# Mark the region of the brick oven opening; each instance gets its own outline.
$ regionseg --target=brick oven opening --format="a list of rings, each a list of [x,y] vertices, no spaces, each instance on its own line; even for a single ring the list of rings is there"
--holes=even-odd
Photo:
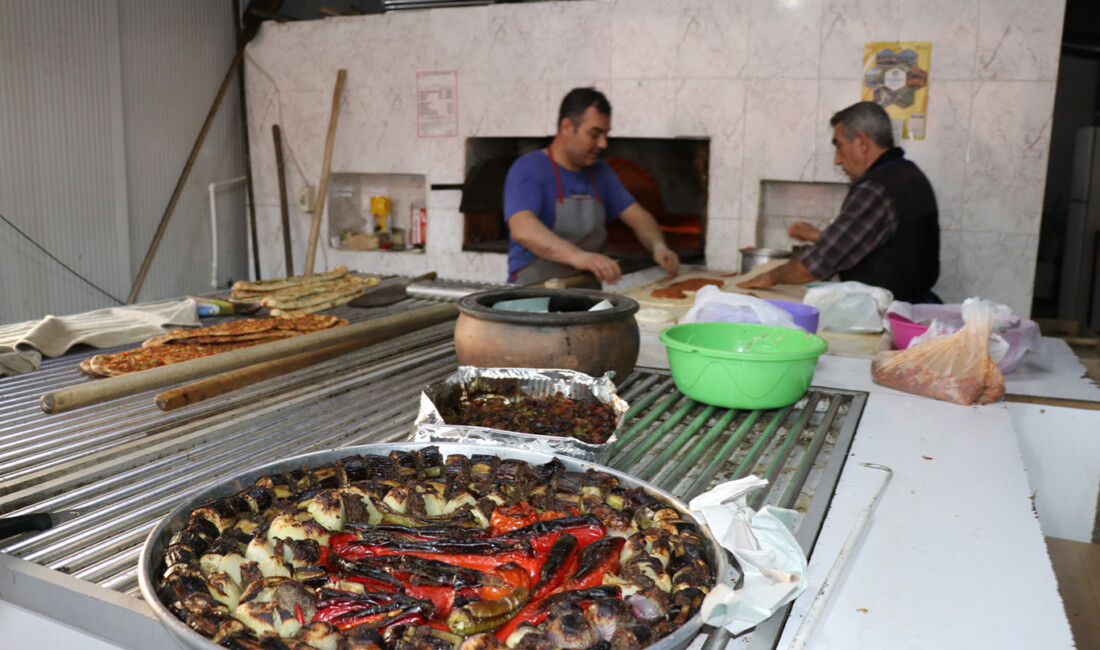
[[[604,158],[638,202],[655,216],[670,247],[677,251],[683,261],[702,261],[705,242],[709,155],[709,139],[673,139],[615,138],[610,141]],[[508,169],[519,156],[548,146],[551,138],[468,138],[466,145],[466,172],[460,209],[464,219],[463,250],[506,253],[508,248],[508,232],[503,213],[503,188]],[[644,266],[649,257],[630,229],[616,220],[608,225],[608,242],[604,251],[629,266]]]

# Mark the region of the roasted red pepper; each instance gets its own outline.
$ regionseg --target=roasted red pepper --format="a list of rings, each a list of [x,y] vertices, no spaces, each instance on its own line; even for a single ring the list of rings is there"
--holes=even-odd
[[[533,576],[539,576],[541,568],[541,563],[538,557],[516,552],[512,552],[496,555],[458,555],[435,553],[425,553],[415,552],[402,554],[438,561],[457,566],[470,568],[489,573],[502,564],[513,563],[522,567]],[[391,549],[380,549],[376,548],[368,550],[379,555],[394,555],[402,553]]]
[[[607,530],[598,519],[588,514],[550,520],[538,521],[527,526],[501,535],[495,539],[514,541],[527,540],[536,553],[542,554],[547,552],[560,534],[567,533],[577,538],[578,547],[583,548],[593,541],[605,536]]]
[[[550,593],[560,584],[565,577],[569,562],[576,552],[578,544],[577,538],[570,534],[566,533],[560,536],[549,549],[546,559],[541,568],[539,580],[531,591],[531,600],[538,600]]]
[[[493,536],[498,536],[502,534],[526,527],[540,519],[539,513],[530,505],[525,502],[516,504],[499,506],[495,508],[491,516],[490,527]]]
[[[620,565],[620,553],[625,540],[620,537],[606,537],[593,542],[582,550],[577,556],[577,561],[568,573],[568,577],[558,591],[575,590],[581,590],[602,585],[604,573],[617,573]]]
[[[421,600],[431,601],[436,609],[433,618],[445,620],[452,609],[456,592],[452,587],[429,585],[414,585],[405,583],[405,593],[409,596]]]

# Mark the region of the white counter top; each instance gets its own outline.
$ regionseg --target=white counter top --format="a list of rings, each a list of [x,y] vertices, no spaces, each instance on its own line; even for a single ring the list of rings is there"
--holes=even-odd
[[[862,467],[860,461],[890,466],[895,472],[811,639],[809,648],[959,648],[976,649],[1073,648],[1073,641],[1038,521],[1032,509],[1031,492],[1012,422],[1005,404],[963,407],[887,389],[870,382],[869,360],[823,356],[813,384],[870,392],[852,448],[809,567],[810,588],[796,601],[779,647],[787,647],[858,515],[882,480],[882,473]]]

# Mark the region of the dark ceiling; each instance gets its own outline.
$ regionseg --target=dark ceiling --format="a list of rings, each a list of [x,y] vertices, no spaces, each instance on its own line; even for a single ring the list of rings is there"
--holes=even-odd
[[[263,17],[281,20],[309,20],[341,15],[376,14],[401,10],[425,8],[433,4],[439,6],[469,4],[495,4],[536,1],[541,0],[283,0],[276,14]],[[1062,41],[1064,54],[1100,59],[1100,0],[1066,0],[1066,15]]]

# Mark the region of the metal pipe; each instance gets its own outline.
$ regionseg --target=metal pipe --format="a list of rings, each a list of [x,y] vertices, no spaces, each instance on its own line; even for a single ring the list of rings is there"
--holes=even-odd
[[[685,500],[689,500],[700,493],[710,482],[717,471],[725,462],[732,451],[744,440],[755,423],[759,418],[763,411],[751,411],[744,422],[740,425],[734,435],[730,437],[708,464],[696,477],[685,492]]]
[[[650,436],[635,447],[628,456],[615,462],[614,466],[619,469],[632,466],[640,457],[657,443],[668,431],[674,427],[696,406],[695,402],[689,399],[671,416],[654,431]]]
[[[232,79],[242,60],[247,42],[243,41],[238,44],[237,52],[224,77],[222,83],[210,108],[168,204],[144,259],[127,300],[127,304],[132,304],[136,301],[157,250],[194,164]]]
[[[807,478],[826,439],[837,414],[841,400],[835,396],[831,400],[828,410],[815,435],[808,450],[804,455],[792,479],[779,503],[779,507],[788,509],[793,508],[799,496]]]
[[[681,399],[688,399],[680,393],[676,392],[668,397],[659,405],[619,437],[613,448],[616,453],[620,452],[634,437],[643,431],[651,423],[662,415],[675,403]],[[688,400],[689,405],[692,402]]]
[[[873,495],[869,503],[861,510],[853,527],[841,548],[834,562],[812,602],[787,650],[803,650],[811,637],[818,620],[835,588],[836,584],[844,570],[852,552],[862,536],[876,503],[892,477],[893,472],[891,468],[878,464],[862,462],[861,466],[885,472],[885,476]]]
[[[635,473],[645,480],[649,480],[653,475],[661,470],[672,455],[679,451],[682,447],[709,419],[717,407],[707,406],[677,437],[671,444],[666,445],[664,450],[660,454],[641,469],[636,469]]]
[[[688,454],[665,473],[668,478],[660,480],[656,484],[671,491],[671,485],[679,482],[695,464],[698,458],[714,441],[720,435],[726,431],[732,421],[737,417],[738,411],[734,409],[728,409],[711,428],[703,438],[696,442]]]
[[[211,183],[208,186],[211,220],[211,233],[212,251],[211,274],[211,288],[220,288],[217,276],[218,267],[217,226],[217,215],[215,191],[217,188],[242,182],[246,180],[248,176],[240,176],[235,178]]]
[[[818,401],[819,395],[814,393],[807,401],[789,432],[780,450],[774,457],[764,477],[769,486],[774,486],[779,473],[783,468],[790,453],[794,446],[794,442],[798,440]],[[759,510],[770,491],[757,490],[748,503],[749,507],[755,510]]]

